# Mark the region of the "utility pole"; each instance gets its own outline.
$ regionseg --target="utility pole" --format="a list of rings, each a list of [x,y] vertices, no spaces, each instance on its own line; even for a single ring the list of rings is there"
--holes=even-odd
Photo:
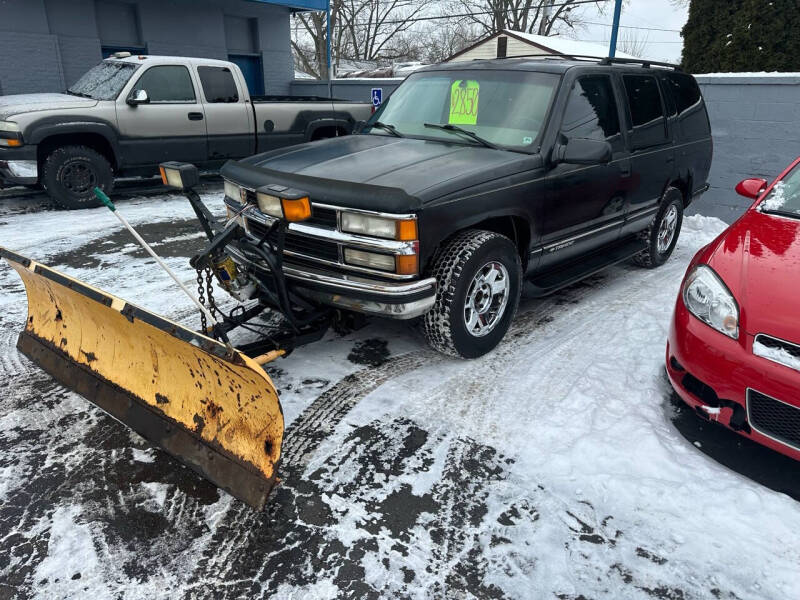
[[[609,52],[609,58],[615,58],[618,33],[621,12],[622,4],[622,0],[616,0],[613,21]]]
[[[327,28],[326,37],[326,59],[327,67],[328,89],[329,98],[332,98],[332,87],[331,56],[331,0],[327,0],[326,30]]]

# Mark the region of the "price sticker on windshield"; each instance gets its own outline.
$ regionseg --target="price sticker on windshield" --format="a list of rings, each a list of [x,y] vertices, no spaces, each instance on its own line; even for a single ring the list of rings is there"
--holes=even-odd
[[[451,87],[450,109],[448,122],[451,124],[462,124],[475,125],[477,121],[479,101],[479,92],[480,86],[478,82],[473,80],[456,80]]]

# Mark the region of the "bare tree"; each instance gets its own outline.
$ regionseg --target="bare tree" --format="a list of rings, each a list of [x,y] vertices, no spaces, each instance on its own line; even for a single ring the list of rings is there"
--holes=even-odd
[[[644,57],[649,47],[649,34],[645,33],[644,37],[639,35],[630,29],[622,29],[619,34],[617,42],[617,49],[627,54],[640,58]]]
[[[577,0],[453,0],[453,8],[465,15],[467,19],[479,27],[483,33],[490,34],[506,29],[547,36],[560,24],[572,29],[582,20],[576,9],[587,5]],[[601,8],[610,0],[596,0],[595,5]]]
[[[334,66],[344,59],[359,61],[389,61],[415,55],[417,44],[408,35],[419,15],[435,4],[438,0],[331,0],[331,46]],[[327,78],[326,59],[326,13],[297,13],[295,17],[296,28],[293,33],[292,46],[296,62],[301,69],[318,77]]]

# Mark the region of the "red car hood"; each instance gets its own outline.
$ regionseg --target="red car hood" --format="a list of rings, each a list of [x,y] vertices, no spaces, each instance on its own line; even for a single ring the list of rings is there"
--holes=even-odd
[[[706,261],[721,277],[735,297],[740,307],[740,328],[750,334],[765,333],[796,343],[800,343],[800,219],[785,218],[761,213],[757,210],[751,209],[708,248]]]

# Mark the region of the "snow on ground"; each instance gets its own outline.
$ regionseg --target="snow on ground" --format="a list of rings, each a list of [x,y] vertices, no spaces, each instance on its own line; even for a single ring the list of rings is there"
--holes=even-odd
[[[281,484],[264,513],[256,513],[212,487],[78,396],[54,384],[13,348],[25,318],[25,291],[12,269],[0,266],[0,362],[3,370],[0,420],[0,597],[95,598],[248,597],[304,598],[357,597],[462,598],[791,598],[800,587],[799,507],[793,499],[763,487],[709,459],[676,431],[663,364],[667,327],[681,278],[693,253],[723,230],[721,220],[687,217],[675,256],[662,268],[650,271],[623,264],[544,300],[524,299],[508,338],[491,354],[475,361],[452,360],[429,351],[415,326],[373,319],[364,329],[344,336],[333,334],[269,366],[288,417]],[[0,224],[0,244],[57,267],[141,305],[196,326],[197,316],[106,210],[5,215]],[[187,203],[175,194],[123,202],[118,207],[156,246],[189,285],[195,280],[186,260],[200,241]],[[219,211],[218,192],[205,197]]]

